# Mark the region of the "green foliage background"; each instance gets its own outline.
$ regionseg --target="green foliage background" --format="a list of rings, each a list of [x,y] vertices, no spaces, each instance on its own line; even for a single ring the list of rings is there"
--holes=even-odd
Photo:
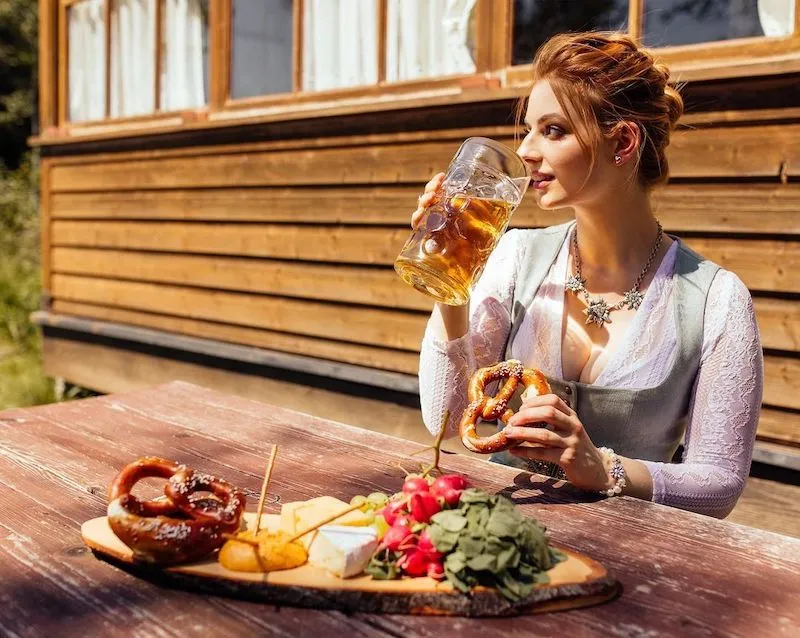
[[[38,190],[37,157],[26,148],[26,138],[30,135],[36,102],[37,0],[0,0],[0,409],[54,401],[57,397],[53,381],[44,376],[41,366],[41,339],[38,330],[29,321],[29,314],[38,308],[40,295],[39,231],[36,195]]]

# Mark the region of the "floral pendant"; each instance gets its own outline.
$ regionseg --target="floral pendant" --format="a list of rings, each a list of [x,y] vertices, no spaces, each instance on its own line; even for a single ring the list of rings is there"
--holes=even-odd
[[[602,297],[591,301],[583,312],[587,315],[586,324],[593,323],[599,327],[603,327],[606,322],[610,323],[610,308]]]
[[[584,287],[586,282],[580,275],[576,274],[568,278],[565,284],[565,288],[569,291],[577,294],[585,291]]]
[[[631,310],[637,310],[641,305],[644,298],[644,295],[636,289],[633,289],[627,292],[626,292],[622,301],[622,305],[627,308]]]

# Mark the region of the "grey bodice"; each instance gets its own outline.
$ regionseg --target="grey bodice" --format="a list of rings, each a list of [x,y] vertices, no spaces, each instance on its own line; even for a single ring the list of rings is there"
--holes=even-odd
[[[676,287],[672,308],[678,333],[677,352],[672,368],[663,381],[655,387],[637,390],[612,388],[554,378],[549,378],[552,389],[573,407],[595,445],[610,447],[622,456],[638,459],[667,462],[671,460],[684,435],[690,397],[698,371],[703,342],[703,329],[706,301],[711,284],[719,266],[700,257],[679,241],[675,267]],[[540,231],[515,231],[531,234],[529,254],[533,256],[518,274],[512,302],[511,327],[505,354],[506,359],[515,358],[515,338],[524,317],[566,238],[571,226],[572,222]],[[494,455],[492,460],[520,467],[526,463],[508,454]],[[535,367],[535,362],[523,361],[527,365]]]

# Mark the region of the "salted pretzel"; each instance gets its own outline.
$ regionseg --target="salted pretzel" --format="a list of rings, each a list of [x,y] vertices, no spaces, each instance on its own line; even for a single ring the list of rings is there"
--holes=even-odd
[[[176,462],[156,457],[143,457],[125,467],[114,479],[109,492],[108,521],[113,532],[132,549],[135,560],[163,565],[175,564],[199,559],[220,547],[224,542],[223,534],[234,533],[238,530],[246,502],[244,493],[223,480],[200,474]],[[165,488],[166,500],[142,500],[130,493],[137,481],[151,477],[170,479]],[[199,492],[211,491],[213,497],[202,497]]]
[[[508,439],[504,428],[490,436],[482,437],[478,435],[477,426],[480,420],[491,421],[500,421],[506,425],[515,412],[507,405],[521,384],[525,388],[524,395],[534,391],[539,395],[552,393],[550,386],[542,372],[537,369],[525,368],[519,360],[508,360],[489,367],[478,369],[471,378],[468,389],[469,403],[462,416],[459,426],[459,432],[463,445],[471,451],[486,454],[496,453],[519,445],[519,442]],[[502,380],[503,384],[494,396],[487,395],[485,389],[488,384]]]

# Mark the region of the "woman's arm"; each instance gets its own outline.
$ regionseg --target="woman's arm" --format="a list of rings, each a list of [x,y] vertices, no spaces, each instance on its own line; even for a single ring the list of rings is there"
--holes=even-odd
[[[703,351],[690,405],[683,463],[676,464],[627,459],[621,459],[627,475],[625,494],[713,516],[724,517],[732,510],[744,487],[749,471],[763,387],[763,357],[750,292],[733,273],[721,270],[712,284],[705,317]],[[575,412],[554,394],[530,399],[510,421],[509,438],[541,445],[536,448],[525,447],[513,449],[511,453],[522,457],[558,463],[564,470],[570,483],[587,490],[604,490],[614,484],[608,474],[608,462],[590,440]],[[548,423],[548,429],[527,427],[538,422]]]
[[[428,323],[421,347],[419,374],[421,407],[425,425],[432,434],[438,434],[445,414],[449,409],[448,435],[454,435],[461,415],[467,404],[467,389],[470,377],[477,368],[495,364],[502,359],[510,328],[510,306],[521,248],[517,231],[509,231],[504,235],[491,255],[484,271],[472,294],[469,306],[453,307],[437,304]]]
[[[751,297],[745,285],[732,273],[721,270],[712,284],[706,316],[703,353],[690,407],[682,464],[644,462],[653,477],[653,501],[722,518],[730,513],[742,492],[749,473],[763,390],[763,356]]]

